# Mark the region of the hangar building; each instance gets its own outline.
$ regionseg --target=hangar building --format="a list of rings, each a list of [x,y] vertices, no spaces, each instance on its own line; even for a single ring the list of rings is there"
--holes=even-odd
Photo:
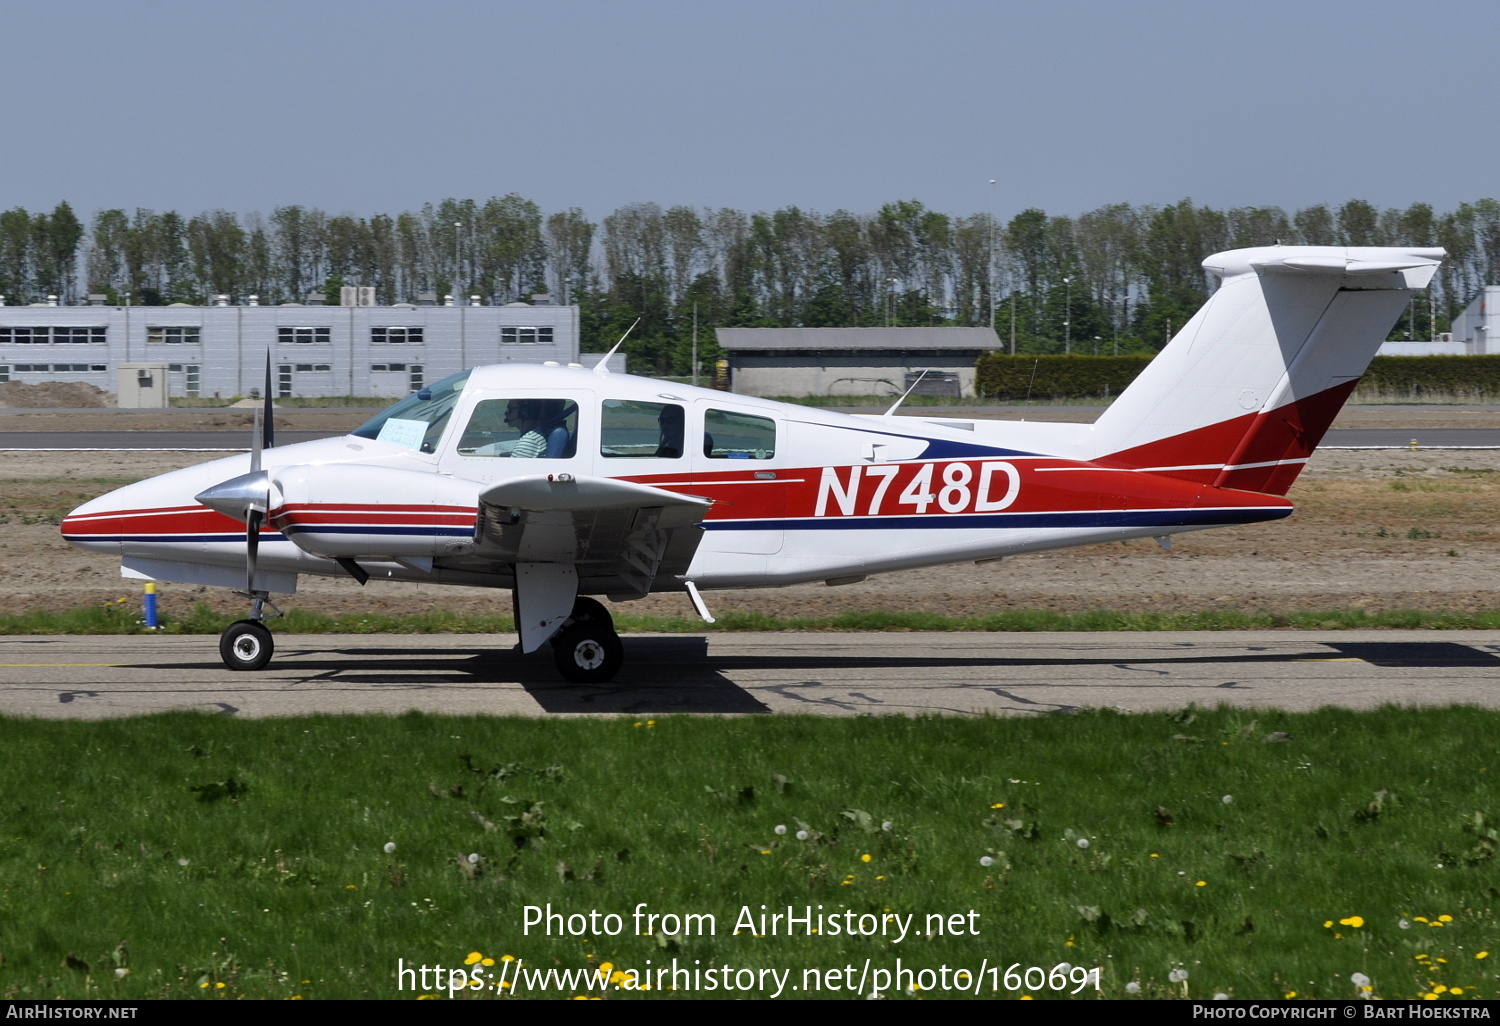
[[[900,395],[923,375],[915,394],[973,397],[975,393],[975,365],[981,352],[1001,348],[993,328],[903,328],[794,328],[784,329],[716,328],[717,342],[728,358],[731,391],[758,396],[863,395]]]

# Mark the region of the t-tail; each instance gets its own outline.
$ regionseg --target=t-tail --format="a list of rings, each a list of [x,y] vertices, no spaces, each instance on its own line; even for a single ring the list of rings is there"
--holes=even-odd
[[[1208,257],[1202,265],[1222,278],[1222,286],[1093,425],[1094,460],[1102,464],[1157,473],[1220,487],[1285,495],[1415,292],[1428,285],[1446,252],[1440,249],[1276,246],[1227,252]]]

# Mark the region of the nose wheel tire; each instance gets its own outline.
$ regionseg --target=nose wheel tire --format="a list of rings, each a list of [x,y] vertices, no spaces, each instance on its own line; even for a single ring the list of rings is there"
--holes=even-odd
[[[582,620],[567,627],[553,639],[555,663],[563,678],[576,683],[599,684],[612,680],[623,664],[623,645],[613,630],[589,620]]]
[[[270,631],[257,620],[241,620],[229,626],[221,636],[219,648],[222,660],[228,669],[239,671],[254,671],[262,669],[269,663],[274,652],[274,645]]]

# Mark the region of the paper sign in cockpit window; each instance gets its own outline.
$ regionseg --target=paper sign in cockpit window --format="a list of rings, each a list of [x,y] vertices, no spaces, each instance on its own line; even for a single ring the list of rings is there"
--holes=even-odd
[[[426,421],[419,420],[391,418],[383,424],[377,437],[378,441],[416,450],[421,448],[429,425]]]

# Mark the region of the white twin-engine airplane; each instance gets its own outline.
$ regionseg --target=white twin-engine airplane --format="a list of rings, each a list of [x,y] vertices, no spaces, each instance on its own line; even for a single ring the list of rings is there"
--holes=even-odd
[[[260,670],[274,649],[263,620],[270,593],[292,593],[301,573],[511,589],[521,650],[529,654],[550,640],[561,675],[576,682],[609,682],[622,666],[623,648],[599,594],[618,602],[662,591],[687,592],[700,616],[712,622],[699,590],[861,581],[866,575],[1102,542],[1283,518],[1293,509],[1284,496],[1414,292],[1428,284],[1445,253],[1440,249],[1277,247],[1222,252],[1203,261],[1223,285],[1093,425],[914,417],[849,415],[578,367],[501,364],[463,371],[409,396],[349,435],[271,448],[270,410],[251,452],[151,478],[85,503],[64,520],[61,534],[74,545],[121,556],[123,577],[244,588],[253,611],[222,634],[220,653],[231,670]]]

